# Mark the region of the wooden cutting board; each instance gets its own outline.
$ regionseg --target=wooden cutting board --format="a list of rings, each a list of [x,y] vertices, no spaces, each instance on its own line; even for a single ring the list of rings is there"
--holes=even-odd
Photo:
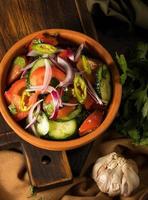
[[[4,56],[5,52],[17,41],[21,38],[31,33],[42,29],[53,28],[63,28],[70,29],[78,31],[83,32],[97,39],[97,35],[93,26],[93,24],[89,15],[84,1],[62,0],[61,1],[57,0],[24,0],[26,1],[18,0],[6,0],[6,2],[0,1],[0,60]],[[42,150],[31,145],[25,142],[16,135],[8,126],[0,114],[0,150],[5,149],[14,149],[23,152],[26,159],[26,162],[31,184],[38,188],[42,188],[51,187],[67,183],[72,180],[72,175],[78,175],[83,165],[91,145],[87,145],[81,148],[74,150],[66,152],[57,152]]]

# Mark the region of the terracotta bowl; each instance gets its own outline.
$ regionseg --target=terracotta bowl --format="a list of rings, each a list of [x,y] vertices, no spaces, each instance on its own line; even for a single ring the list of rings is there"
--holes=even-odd
[[[11,47],[5,55],[2,60],[0,66],[0,109],[1,113],[8,124],[14,131],[18,135],[24,140],[38,147],[49,150],[53,150],[58,151],[72,149],[77,148],[90,142],[94,140],[98,137],[105,133],[106,129],[110,126],[114,119],[116,115],[120,105],[122,89],[120,83],[119,78],[119,74],[114,62],[111,56],[104,47],[93,39],[81,33],[69,30],[59,29],[48,29],[50,30],[45,30],[31,34],[27,36],[20,40]],[[43,32],[47,32],[51,34],[58,33],[61,37],[78,44],[85,42],[90,46],[91,50],[109,66],[112,76],[113,87],[113,91],[112,100],[109,106],[107,114],[103,122],[97,129],[82,137],[65,141],[52,141],[38,138],[32,135],[26,131],[16,122],[14,120],[9,113],[5,99],[3,95],[6,87],[7,75],[9,71],[9,67],[14,57],[22,52],[24,47],[38,34]]]

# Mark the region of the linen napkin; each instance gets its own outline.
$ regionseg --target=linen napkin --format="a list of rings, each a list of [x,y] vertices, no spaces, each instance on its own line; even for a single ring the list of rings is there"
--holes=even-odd
[[[26,169],[24,156],[20,153],[12,151],[0,151],[0,200],[148,200],[148,148],[144,147],[134,146],[130,139],[118,138],[114,137],[114,134],[109,134],[112,136],[106,141],[100,143],[100,138],[94,142],[85,164],[82,170],[81,176],[73,178],[73,182],[67,185],[58,187],[41,192],[32,194],[31,187],[29,181],[28,174]],[[140,185],[138,189],[129,197],[120,197],[120,196],[112,198],[107,195],[100,192],[96,184],[91,177],[91,173],[92,167],[97,158],[112,152],[114,151],[118,152],[126,157],[134,159],[138,165],[140,178]]]
[[[101,12],[100,11],[107,17],[117,19],[122,22],[126,23],[129,29],[132,29],[133,26],[136,25],[143,28],[148,29],[148,1],[146,0],[87,0],[87,6],[90,12],[93,12],[97,17],[97,13]]]

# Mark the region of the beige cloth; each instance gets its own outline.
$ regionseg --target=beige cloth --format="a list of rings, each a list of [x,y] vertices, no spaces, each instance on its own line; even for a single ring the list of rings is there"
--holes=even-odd
[[[79,178],[74,178],[73,183],[60,187],[59,187],[42,192],[36,194],[31,197],[30,185],[27,172],[26,171],[24,156],[19,153],[11,151],[1,151],[0,154],[0,200],[60,200],[58,199],[65,200],[112,200],[112,199],[116,200],[120,199],[121,200],[148,200],[148,149],[146,148],[136,147],[132,145],[130,139],[124,139],[121,138],[117,139],[108,140],[102,143],[98,140],[94,143],[85,165]],[[114,151],[119,152],[125,156],[133,159],[137,162],[140,173],[140,179],[141,183],[139,188],[129,197],[118,197],[112,198],[100,192],[96,184],[91,178],[91,169],[93,164],[98,157],[109,153]]]

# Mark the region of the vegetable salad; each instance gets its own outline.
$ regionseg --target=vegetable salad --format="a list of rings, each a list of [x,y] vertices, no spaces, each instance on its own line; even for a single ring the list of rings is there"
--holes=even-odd
[[[34,38],[26,48],[25,53],[15,57],[11,65],[7,80],[7,88],[4,95],[8,105],[8,108],[13,118],[17,121],[22,121],[23,128],[28,130],[31,134],[48,139],[62,140],[76,137],[80,137],[96,129],[102,122],[111,99],[112,94],[111,87],[111,75],[107,66],[97,58],[93,58],[89,52],[87,45],[83,43],[78,48],[76,45],[69,43],[64,39],[60,38],[60,36],[52,36],[48,34],[39,34]]]

